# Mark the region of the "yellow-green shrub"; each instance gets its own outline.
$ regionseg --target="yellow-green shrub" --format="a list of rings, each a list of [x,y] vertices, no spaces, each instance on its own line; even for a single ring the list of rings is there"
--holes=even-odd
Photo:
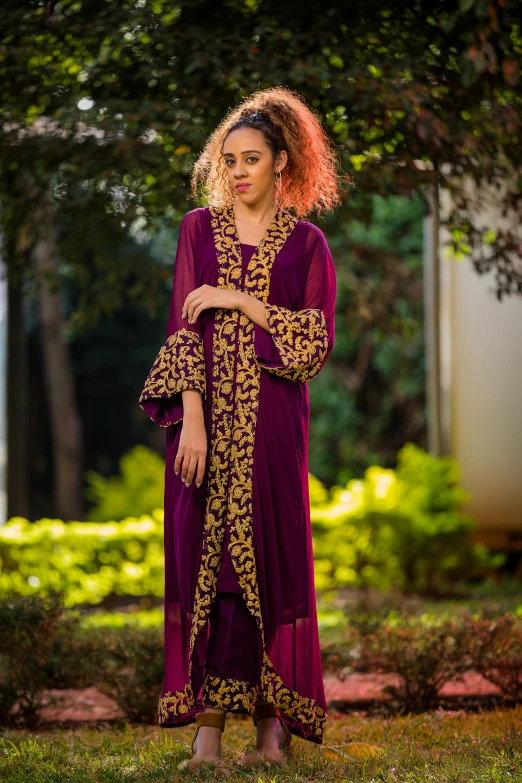
[[[459,484],[458,462],[449,457],[438,458],[409,443],[398,454],[397,470],[387,470],[374,466],[367,470],[363,480],[351,480],[345,488],[335,487],[330,494],[330,504],[312,507],[311,513],[316,563],[316,584],[318,588],[330,589],[343,586],[374,587],[383,590],[394,588],[412,593],[439,594],[451,593],[455,588],[478,574],[484,566],[496,566],[502,563],[502,556],[490,556],[484,546],[470,543],[469,534],[473,527],[473,519],[460,510],[467,495]]]
[[[152,515],[134,519],[125,519],[120,522],[93,523],[73,522],[65,523],[59,520],[43,519],[33,523],[19,517],[13,518],[0,529],[0,594],[10,589],[24,596],[52,588],[66,591],[66,604],[70,606],[83,603],[98,604],[108,595],[162,596],[164,585],[163,534],[163,511],[157,510]]]
[[[119,464],[120,474],[107,478],[94,471],[87,471],[85,477],[87,484],[86,498],[93,504],[88,514],[88,520],[102,522],[107,520],[150,515],[157,508],[161,508],[163,504],[165,461],[159,454],[142,445],[137,445],[120,458]]]
[[[484,565],[499,565],[500,556],[491,557],[484,548],[468,541],[474,521],[459,509],[467,496],[459,485],[457,463],[450,458],[437,458],[408,443],[399,453],[397,470],[386,470],[375,466],[368,469],[363,479],[352,480],[344,487],[336,487],[330,492],[313,476],[309,477],[311,512],[317,588],[331,589],[343,586],[389,588],[428,594],[450,593],[457,585],[476,576]],[[29,594],[50,588],[66,590],[68,605],[101,603],[109,595],[162,596],[164,587],[163,534],[163,511],[157,510],[151,514],[118,522],[84,523],[45,519],[32,523],[16,517],[0,529],[0,594],[11,588],[20,594]]]

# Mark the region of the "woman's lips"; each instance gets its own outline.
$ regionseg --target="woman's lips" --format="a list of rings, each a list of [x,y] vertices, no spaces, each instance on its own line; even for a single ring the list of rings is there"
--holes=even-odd
[[[250,183],[243,183],[236,185],[236,190],[241,191],[247,190],[249,186],[250,188]]]

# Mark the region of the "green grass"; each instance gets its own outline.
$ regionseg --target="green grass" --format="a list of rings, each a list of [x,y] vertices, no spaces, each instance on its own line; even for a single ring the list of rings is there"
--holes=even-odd
[[[460,712],[452,714],[426,713],[422,715],[390,718],[372,718],[329,715],[324,746],[319,746],[294,738],[293,758],[285,767],[251,771],[234,770],[233,763],[245,747],[253,747],[255,734],[251,718],[228,715],[223,742],[223,756],[229,760],[234,771],[227,779],[233,783],[248,781],[255,783],[352,783],[507,783],[522,782],[522,705],[513,709],[468,715]],[[168,783],[179,780],[216,781],[217,775],[208,769],[197,774],[177,771],[177,764],[190,755],[189,745],[194,731],[193,725],[176,730],[123,724],[103,725],[88,728],[23,731],[7,730],[0,733],[0,780],[12,783]],[[386,752],[383,758],[360,760],[341,756],[349,742],[367,742],[381,746]]]

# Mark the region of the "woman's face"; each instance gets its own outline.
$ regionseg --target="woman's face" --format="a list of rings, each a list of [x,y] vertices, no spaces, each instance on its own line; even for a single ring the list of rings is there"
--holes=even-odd
[[[272,198],[275,184],[275,172],[283,169],[287,159],[287,151],[281,151],[275,161],[271,149],[267,144],[263,133],[257,129],[247,128],[240,128],[231,132],[224,141],[222,152],[224,159],[231,189],[241,201],[247,204],[254,204],[268,197]]]

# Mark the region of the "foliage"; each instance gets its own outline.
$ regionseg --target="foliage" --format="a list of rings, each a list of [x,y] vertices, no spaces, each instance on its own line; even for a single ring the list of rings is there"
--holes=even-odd
[[[350,480],[345,488],[334,488],[330,505],[324,508],[311,508],[317,580],[317,587],[324,589],[333,589],[344,586],[375,587],[383,591],[393,587],[401,591],[435,595],[451,593],[477,575],[486,565],[497,566],[502,563],[502,556],[491,556],[483,546],[471,543],[468,536],[473,524],[471,517],[461,512],[459,507],[467,497],[458,483],[457,461],[448,457],[438,458],[409,442],[399,453],[397,470],[384,470],[375,466],[368,469],[363,480]]]
[[[37,722],[43,691],[48,684],[44,672],[51,663],[54,655],[53,647],[60,632],[69,637],[73,632],[76,622],[74,616],[67,615],[63,598],[58,592],[52,591],[47,595],[22,596],[10,593],[0,600],[0,725],[33,725]]]
[[[384,467],[391,467],[395,462],[397,450],[408,440],[424,445],[426,428],[425,415],[425,368],[422,233],[423,202],[419,195],[411,198],[395,196],[383,197],[356,192],[343,207],[325,220],[323,227],[337,267],[336,336],[333,352],[325,368],[309,386],[312,412],[309,445],[311,471],[330,486],[334,483],[345,483],[355,476],[362,476],[366,468],[377,462]],[[359,215],[365,210],[367,214],[364,221]]]
[[[0,725],[33,725],[39,721],[43,690],[51,688],[77,688],[93,686],[114,697],[130,721],[157,723],[157,704],[164,672],[163,625],[159,616],[146,614],[84,615],[66,609],[62,596],[53,590],[50,596],[7,596],[0,601]],[[519,699],[522,670],[522,618],[506,613],[494,619],[462,612],[451,618],[423,614],[414,616],[407,612],[369,613],[353,613],[342,642],[322,648],[323,672],[335,672],[342,680],[351,672],[385,672],[398,674],[400,685],[385,689],[393,696],[387,707],[395,712],[423,711],[436,706],[441,687],[451,679],[457,679],[470,670],[479,670],[508,696]]]
[[[101,680],[104,690],[111,694],[130,720],[138,722],[157,723],[157,711],[164,673],[164,644],[162,627],[143,628],[133,624],[126,624],[119,629],[108,633],[106,629],[97,636],[100,642],[95,651],[95,665],[97,672],[97,679]]]
[[[283,4],[270,0],[241,4],[235,1],[185,0],[174,7],[165,0],[143,3],[97,0],[87,3],[64,0],[44,5],[34,0],[25,4],[8,2],[1,17],[0,94],[2,159],[10,162],[2,172],[1,213],[8,236],[27,223],[42,191],[53,193],[62,213],[80,218],[73,223],[75,255],[69,257],[69,274],[96,281],[90,303],[108,309],[126,291],[152,305],[153,291],[143,263],[135,277],[130,259],[102,250],[108,232],[99,230],[104,221],[114,235],[147,235],[156,217],[171,217],[186,194],[192,158],[233,102],[259,87],[286,84],[301,92],[325,122],[346,168],[356,173],[357,186],[363,193],[409,193],[437,182],[450,187],[456,207],[449,221],[455,252],[474,255],[478,269],[496,268],[498,294],[520,290],[520,276],[508,253],[518,254],[514,236],[499,229],[487,249],[491,259],[480,266],[481,242],[488,233],[466,213],[465,178],[501,182],[520,169],[520,121],[521,6],[514,0],[497,3],[471,1],[450,6],[442,0],[409,4],[373,0],[325,9],[322,3],[308,3],[305,14],[296,0]],[[505,200],[512,205],[518,204],[519,184],[515,181]],[[17,250],[8,264],[24,263]],[[87,238],[90,259],[82,248]],[[99,284],[103,278],[112,282],[111,287]]]
[[[508,614],[493,618],[482,618],[477,621],[475,631],[470,644],[470,654],[474,668],[496,685],[505,693],[517,699],[522,699],[522,623],[519,617]]]
[[[522,617],[509,613],[502,614],[493,619],[463,611],[451,617],[438,616],[425,612],[417,616],[408,612],[391,612],[383,613],[360,610],[350,614],[343,640],[322,648],[323,671],[335,672],[341,680],[353,672],[382,672],[398,674],[400,685],[387,685],[384,690],[392,697],[391,708],[404,712],[429,710],[437,704],[439,691],[449,680],[458,680],[468,671],[477,671],[500,688],[505,695],[518,699],[522,698]]]
[[[130,720],[153,723],[157,721],[157,701],[160,695],[164,664],[162,626],[157,624],[143,627],[131,622],[112,629],[81,622],[79,613],[65,610],[64,595],[52,590],[49,596],[37,595],[28,596],[10,595],[0,599],[0,725],[35,725],[39,719],[43,690],[51,688],[84,688],[94,685],[112,695]]]
[[[163,506],[165,462],[158,454],[143,446],[138,445],[120,459],[120,475],[106,478],[93,471],[89,471],[86,477],[88,485],[87,498],[94,504],[88,515],[90,520],[102,522],[110,520],[119,520],[129,516],[138,517],[147,514],[151,514],[154,510]]]
[[[458,483],[457,465],[452,458],[437,458],[408,443],[399,454],[397,471],[384,470],[376,466],[368,469],[363,480],[351,480],[345,488],[336,487],[331,494],[313,475],[309,477],[311,512],[317,587],[323,591],[344,587],[375,587],[383,591],[393,587],[406,592],[433,595],[451,594],[480,574],[482,568],[501,565],[503,556],[489,554],[482,545],[470,543],[468,536],[473,520],[459,509],[466,496]],[[122,462],[122,477],[107,480],[91,475],[92,497],[98,499],[92,515],[98,519],[117,511],[129,514],[136,510],[143,510],[141,517],[125,516],[121,522],[83,523],[43,519],[34,524],[16,516],[0,529],[0,591],[12,589],[23,595],[51,588],[67,590],[67,605],[97,604],[111,596],[161,596],[163,592],[163,511],[151,509],[155,497],[161,501],[164,464],[161,458],[142,447],[132,451]]]
[[[143,315],[164,308],[177,222],[191,204],[186,201],[191,165],[208,135],[233,104],[256,89],[283,83],[300,92],[324,121],[346,170],[355,177],[357,191],[348,193],[343,210],[324,223],[339,272],[338,343],[326,371],[312,385],[311,469],[326,483],[345,482],[377,460],[387,467],[406,438],[424,444],[423,381],[420,264],[420,214],[426,209],[425,194],[435,183],[450,188],[454,208],[447,224],[456,255],[472,257],[478,271],[496,270],[498,295],[520,290],[520,274],[514,265],[520,250],[509,228],[477,225],[477,213],[464,188],[469,179],[510,184],[505,201],[517,208],[520,196],[520,112],[521,6],[514,0],[452,4],[439,0],[409,4],[395,0],[331,5],[290,3],[189,0],[178,3],[105,0],[30,3],[4,2],[0,19],[0,219],[10,280],[22,274],[25,296],[37,289],[29,254],[38,235],[55,225],[60,256],[55,283],[66,291],[67,338],[131,305]],[[131,372],[116,361],[86,351],[94,366],[114,375],[118,413],[108,423],[93,404],[96,428],[85,411],[91,399],[105,401],[90,366],[78,370],[90,380],[83,393],[88,465],[108,474],[120,453],[131,445],[120,414],[130,409]],[[386,215],[392,196],[398,199],[398,220],[375,221],[376,212]],[[34,212],[48,196],[55,210],[38,224]],[[120,340],[128,366],[128,335],[140,330],[139,319]],[[97,348],[107,334],[87,333],[87,342]],[[109,446],[93,445],[95,428]],[[148,362],[134,361],[138,377]],[[95,462],[98,453],[111,464]],[[124,441],[117,450],[118,430]]]
[[[164,587],[163,514],[157,509],[149,516],[125,519],[120,522],[102,523],[65,523],[59,520],[43,519],[34,524],[16,516],[0,529],[0,591],[14,590],[23,596],[53,588],[66,591],[65,602],[70,606],[81,604],[98,604],[108,596],[162,596]]]
[[[371,671],[384,671],[397,673],[402,680],[399,686],[389,685],[385,689],[400,706],[401,711],[405,712],[426,710],[435,706],[439,692],[444,684],[459,677],[470,668],[466,654],[470,636],[469,627],[454,620],[446,620],[437,625],[426,626],[421,620],[411,619],[407,624],[387,625],[363,637],[361,647],[359,664]]]
[[[126,611],[116,611],[96,610],[83,615],[82,620],[82,628],[89,629],[99,629],[102,633],[104,630],[115,631],[124,627],[156,628],[163,625],[164,617],[164,611],[163,607],[151,609],[140,609],[136,610],[136,607],[131,607]]]

